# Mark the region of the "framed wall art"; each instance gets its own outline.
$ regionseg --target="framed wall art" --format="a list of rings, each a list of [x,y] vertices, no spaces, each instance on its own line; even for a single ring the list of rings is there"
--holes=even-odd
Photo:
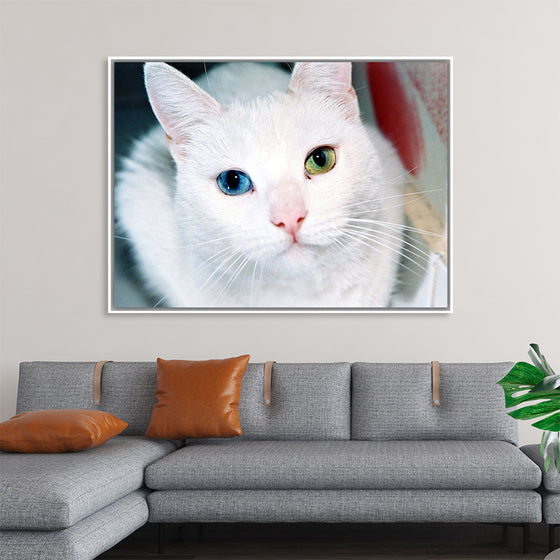
[[[451,212],[451,59],[381,59],[249,60],[122,58],[109,58],[109,312],[451,312],[450,220]]]

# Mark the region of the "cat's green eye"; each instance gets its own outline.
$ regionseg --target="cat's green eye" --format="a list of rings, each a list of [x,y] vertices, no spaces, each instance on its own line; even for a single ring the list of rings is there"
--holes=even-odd
[[[336,160],[336,156],[334,148],[327,146],[321,146],[310,152],[305,161],[305,169],[308,174],[311,175],[323,174],[329,171],[335,166]]]

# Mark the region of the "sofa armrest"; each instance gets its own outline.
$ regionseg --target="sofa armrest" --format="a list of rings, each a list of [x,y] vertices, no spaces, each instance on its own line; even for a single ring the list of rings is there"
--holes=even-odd
[[[541,468],[543,479],[543,486],[549,493],[560,494],[560,474],[552,463],[547,473],[545,470],[544,463],[544,458],[541,454],[539,444],[532,444],[521,447],[521,450],[534,462]]]

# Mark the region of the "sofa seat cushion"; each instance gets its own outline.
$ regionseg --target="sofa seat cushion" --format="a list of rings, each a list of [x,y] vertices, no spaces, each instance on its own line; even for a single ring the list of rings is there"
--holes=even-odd
[[[171,442],[131,436],[118,436],[98,448],[76,453],[44,454],[22,454],[0,453],[0,530],[26,529],[35,530],[56,530],[70,527],[80,520],[138,489],[143,487],[144,470],[148,465],[176,449],[176,445]]]
[[[149,488],[159,490],[206,489],[218,490],[251,489],[509,489],[533,489],[539,486],[541,479],[541,470],[516,447],[506,442],[492,441],[237,441],[232,440],[189,444],[149,466],[146,471],[146,483]]]

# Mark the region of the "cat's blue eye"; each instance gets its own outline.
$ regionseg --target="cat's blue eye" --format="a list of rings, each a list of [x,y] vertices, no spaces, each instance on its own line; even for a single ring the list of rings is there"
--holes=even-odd
[[[242,171],[236,170],[226,170],[219,174],[217,178],[217,184],[221,191],[228,195],[240,195],[248,192],[253,189],[253,184],[249,175]]]

